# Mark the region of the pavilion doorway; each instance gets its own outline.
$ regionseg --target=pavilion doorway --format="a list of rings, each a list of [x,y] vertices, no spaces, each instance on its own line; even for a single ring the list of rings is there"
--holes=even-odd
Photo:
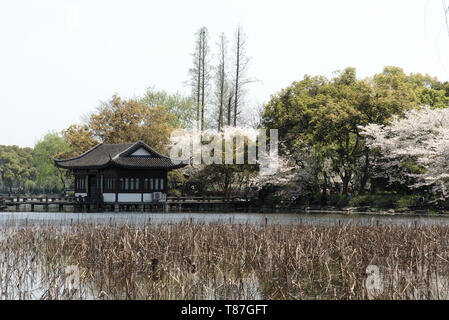
[[[88,198],[92,200],[97,201],[98,199],[98,188],[97,177],[94,175],[90,176],[88,176],[88,187],[89,185],[88,192]]]

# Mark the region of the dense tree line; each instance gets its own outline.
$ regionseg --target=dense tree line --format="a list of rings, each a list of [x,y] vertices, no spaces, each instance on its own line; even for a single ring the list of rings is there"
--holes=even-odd
[[[141,97],[125,99],[116,94],[109,100],[102,103],[80,123],[73,124],[59,133],[51,132],[46,135],[32,148],[23,149],[15,146],[7,146],[0,148],[0,182],[4,192],[64,192],[71,186],[70,175],[65,171],[54,167],[53,158],[69,158],[82,154],[99,143],[119,143],[142,140],[159,152],[164,153],[168,151],[170,133],[176,128],[205,130],[212,128],[220,130],[226,126],[236,126],[242,122],[239,118],[242,112],[244,98],[243,89],[249,81],[246,74],[248,61],[245,50],[246,37],[240,25],[236,31],[231,50],[228,50],[229,43],[225,34],[221,34],[217,44],[218,54],[214,57],[209,42],[209,35],[206,27],[201,27],[195,35],[195,50],[193,54],[193,66],[190,70],[192,95],[188,96],[178,93],[168,93],[150,86]],[[241,170],[236,166],[225,166],[222,171],[205,166],[185,173],[177,171],[170,173],[172,186],[180,192],[205,190],[207,185],[211,188],[223,188],[227,190],[235,183],[242,184],[242,177],[249,176],[247,169]],[[185,191],[185,185],[192,186]]]
[[[373,174],[374,161],[378,160],[379,150],[374,149],[368,144],[363,127],[372,124],[382,127],[390,124],[393,118],[401,118],[410,112],[426,105],[430,108],[447,108],[449,101],[449,85],[427,75],[417,74],[407,74],[399,67],[385,67],[382,72],[365,79],[357,79],[355,68],[348,68],[342,71],[337,71],[331,79],[321,76],[305,76],[303,80],[294,83],[273,96],[271,100],[265,105],[262,122],[265,127],[278,128],[282,154],[294,162],[298,175],[308,172],[308,187],[311,194],[321,193],[322,200],[326,202],[328,192],[334,184],[342,185],[337,191],[345,196],[350,188],[361,194],[368,191],[385,190],[405,191],[409,190],[408,186],[392,186],[385,179]]]
[[[274,185],[284,186],[288,195],[318,197],[321,203],[327,203],[331,194],[390,192],[408,194],[425,190],[445,195],[449,179],[444,171],[447,165],[445,149],[447,137],[446,125],[439,125],[446,115],[449,98],[449,84],[427,75],[406,73],[399,67],[386,67],[379,73],[363,79],[358,78],[354,67],[336,71],[331,78],[308,75],[272,96],[264,107],[260,122],[263,128],[279,129],[281,172],[276,176],[263,179],[258,174],[258,167],[253,165],[204,165],[171,172],[170,186],[173,193],[187,193],[227,192],[233,189],[241,189],[253,184],[263,188]],[[207,100],[206,83],[213,73],[198,73],[195,95],[190,97],[177,93],[171,94],[151,87],[140,97],[126,100],[117,95],[102,103],[80,123],[71,125],[60,133],[50,131],[32,148],[20,148],[16,146],[0,146],[0,181],[3,192],[63,192],[71,185],[70,174],[53,166],[53,159],[73,157],[87,151],[98,143],[118,143],[142,140],[160,152],[168,154],[171,133],[176,129],[198,129],[195,125],[199,119],[199,130],[209,127],[219,131],[228,126],[235,126],[239,108],[235,103],[238,81],[227,74],[226,37],[222,34],[218,42],[219,54],[217,68],[207,70],[215,70],[215,83],[214,100]],[[206,70],[199,58],[205,55],[207,29],[201,29],[197,35],[198,68]],[[202,120],[202,113],[215,100],[217,113]]]

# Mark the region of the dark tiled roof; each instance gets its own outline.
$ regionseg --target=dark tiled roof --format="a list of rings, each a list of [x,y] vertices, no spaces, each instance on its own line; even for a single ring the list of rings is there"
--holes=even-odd
[[[176,166],[177,167],[182,167],[186,165],[182,165],[178,166],[169,158],[165,158],[147,157],[137,156],[139,157],[121,157],[114,159],[114,163],[121,166],[128,167],[139,167],[143,168],[145,167],[160,168],[164,168]]]
[[[116,144],[100,144],[81,155],[75,158],[64,160],[55,160],[55,165],[62,168],[71,169],[94,168],[101,168],[113,165],[129,168],[145,169],[146,168],[169,169],[174,169],[183,167],[186,165],[176,163],[169,158],[158,153],[142,142],[136,142],[138,143]],[[131,156],[131,154],[140,148],[143,148],[147,150],[149,154],[148,156]]]

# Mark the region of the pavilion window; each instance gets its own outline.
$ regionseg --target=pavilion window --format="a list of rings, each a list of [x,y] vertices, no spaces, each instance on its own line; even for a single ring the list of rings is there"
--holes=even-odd
[[[123,190],[124,190],[124,179],[122,178],[120,178],[120,189]]]
[[[76,178],[76,190],[80,192],[86,191],[85,190],[85,177],[80,177],[80,176]]]
[[[136,178],[135,181],[135,190],[137,191],[141,190],[139,188],[139,178]]]
[[[156,178],[155,181],[155,189],[156,191],[159,190],[159,179]]]
[[[164,180],[162,177],[160,180],[160,189],[163,190],[164,188]]]
[[[134,187],[135,189],[134,178],[130,178],[130,188],[128,188],[132,191],[135,190]]]
[[[146,178],[144,180],[144,191],[147,192],[149,191],[149,180],[150,179]]]
[[[125,186],[124,190],[126,191],[129,190],[129,179],[127,178],[125,178]]]
[[[113,184],[113,177],[104,177],[104,191],[107,192],[113,192],[114,185]]]
[[[152,177],[150,180],[150,189],[151,191],[154,190],[154,181]]]

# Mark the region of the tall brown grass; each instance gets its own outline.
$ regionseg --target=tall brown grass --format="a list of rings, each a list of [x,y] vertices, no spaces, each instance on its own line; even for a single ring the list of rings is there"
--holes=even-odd
[[[181,223],[138,226],[120,225],[99,225],[81,223],[68,226],[38,226],[4,227],[0,233],[0,285],[1,299],[235,299],[449,299],[449,227],[441,226],[356,225],[332,226],[300,224],[296,225],[206,224]],[[64,268],[68,265],[77,265],[81,272],[81,289],[75,292],[64,292]],[[366,268],[370,265],[378,266],[383,289],[372,296],[366,287],[367,275]]]

